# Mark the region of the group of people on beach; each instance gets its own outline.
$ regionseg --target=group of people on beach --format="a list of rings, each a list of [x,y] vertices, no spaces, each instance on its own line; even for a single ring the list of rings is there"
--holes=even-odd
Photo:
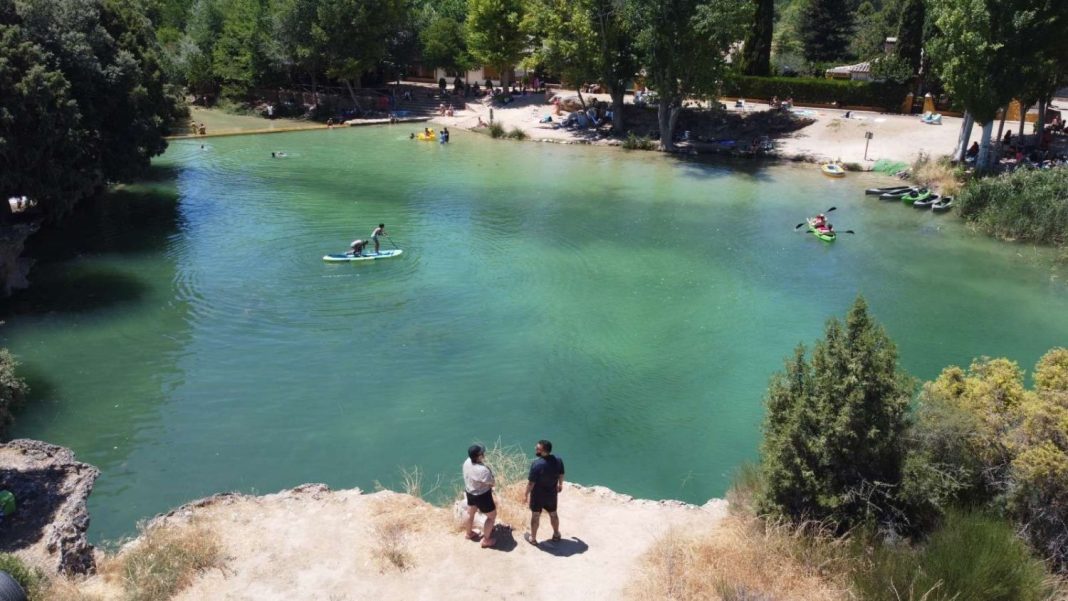
[[[384,231],[385,223],[380,223],[371,233],[370,240],[374,245],[374,252],[376,255],[380,253],[380,237],[389,235]],[[362,239],[356,239],[350,245],[350,250],[346,254],[353,256],[364,256],[363,251],[369,242]]]
[[[561,541],[559,517],[557,510],[558,493],[562,492],[565,472],[564,464],[561,458],[552,454],[553,443],[544,439],[538,441],[535,447],[536,459],[532,462],[528,472],[528,481],[524,495],[524,500],[531,512],[529,531],[524,534],[524,540],[535,547],[539,544],[537,537],[542,512],[548,512],[553,533],[551,541]],[[494,529],[496,524],[497,508],[493,496],[493,489],[496,483],[493,471],[485,462],[485,447],[476,443],[470,447],[462,468],[467,509],[464,516],[463,527],[465,537],[469,540],[480,541],[483,548],[495,547]],[[474,530],[474,518],[477,513],[486,515],[481,534]]]

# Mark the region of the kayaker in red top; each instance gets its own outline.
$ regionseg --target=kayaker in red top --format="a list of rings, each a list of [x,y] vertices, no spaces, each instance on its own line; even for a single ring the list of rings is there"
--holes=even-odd
[[[812,220],[811,224],[813,228],[817,230],[824,231],[831,229],[824,214],[819,214]]]

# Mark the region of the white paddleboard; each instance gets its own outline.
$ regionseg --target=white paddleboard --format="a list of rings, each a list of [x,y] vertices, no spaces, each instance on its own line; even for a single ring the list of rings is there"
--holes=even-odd
[[[323,256],[323,260],[327,262],[347,262],[370,261],[395,257],[401,255],[403,251],[400,249],[386,250],[377,253],[371,252],[359,256],[355,256],[350,254],[330,254]]]

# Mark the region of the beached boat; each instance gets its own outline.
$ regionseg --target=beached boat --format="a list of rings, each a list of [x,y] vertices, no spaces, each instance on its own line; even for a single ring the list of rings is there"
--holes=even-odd
[[[832,177],[840,178],[846,175],[845,169],[840,165],[836,163],[828,163],[821,165],[821,171],[826,175]]]

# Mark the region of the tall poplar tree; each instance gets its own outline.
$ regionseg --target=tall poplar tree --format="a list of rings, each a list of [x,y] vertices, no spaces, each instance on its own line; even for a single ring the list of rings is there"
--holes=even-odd
[[[802,11],[800,23],[800,33],[803,43],[805,57],[810,61],[818,62],[831,61],[843,58],[847,53],[853,28],[853,10],[848,0],[807,0]]]
[[[753,0],[755,6],[754,17],[750,28],[746,36],[741,56],[741,70],[745,75],[758,76],[766,76],[770,74],[770,60],[774,23],[775,4],[774,0]]]
[[[903,60],[912,68],[914,73],[918,71],[921,61],[924,28],[926,15],[925,0],[905,0],[897,32],[896,55]]]
[[[522,58],[528,46],[527,40],[522,31],[521,26],[525,10],[523,0],[469,0],[466,25],[468,47],[473,57],[484,64],[494,67],[500,73],[502,86],[507,86],[510,82],[511,70]]]

